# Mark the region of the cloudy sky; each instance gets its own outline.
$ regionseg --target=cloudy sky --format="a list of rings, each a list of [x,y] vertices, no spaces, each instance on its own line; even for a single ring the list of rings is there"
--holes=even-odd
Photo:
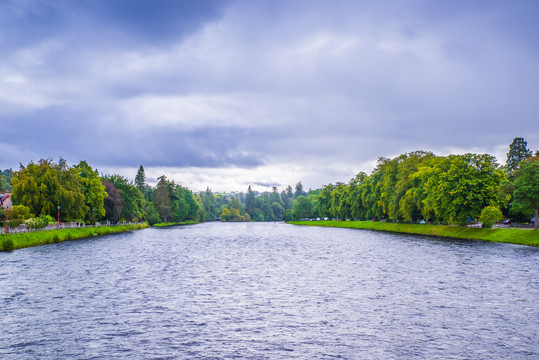
[[[259,191],[274,185],[282,189],[301,180],[306,188],[316,188],[331,182],[347,181],[359,171],[371,172],[378,156],[391,157],[414,150],[428,150],[440,154],[487,151],[503,162],[513,137],[525,137],[531,150],[539,149],[539,3],[535,1],[441,1],[433,0],[379,1],[343,0],[188,0],[1,0],[0,11],[0,168],[14,168],[42,158],[65,158],[72,165],[83,159],[103,173],[117,173],[133,179],[140,164],[144,166],[149,183],[162,174],[193,190],[245,191],[249,184]]]

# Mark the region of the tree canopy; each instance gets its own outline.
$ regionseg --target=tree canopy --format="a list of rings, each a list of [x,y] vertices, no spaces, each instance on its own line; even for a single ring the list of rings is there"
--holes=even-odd
[[[20,171],[15,172],[11,182],[13,187],[12,196],[12,200],[14,204],[23,205],[27,206],[33,214],[40,215],[49,215],[53,216],[57,215],[58,207],[60,205],[60,220],[67,221],[74,221],[84,218],[87,211],[85,204],[85,199],[78,170],[67,166],[66,162],[62,158],[57,164],[49,160],[42,159],[36,164],[32,162],[25,167],[21,165]]]
[[[517,209],[527,211],[534,211],[535,229],[539,228],[538,210],[539,206],[539,158],[535,157],[522,161],[520,164],[520,168],[515,172],[514,189],[514,197],[513,206]]]
[[[532,156],[532,152],[527,147],[527,142],[521,137],[515,137],[509,147],[509,152],[507,153],[506,168],[509,175],[513,175],[514,173],[519,167],[520,162]]]

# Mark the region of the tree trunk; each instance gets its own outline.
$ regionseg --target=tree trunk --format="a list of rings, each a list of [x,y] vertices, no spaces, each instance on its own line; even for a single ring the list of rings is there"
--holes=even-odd
[[[535,208],[534,211],[534,225],[535,229],[539,229],[539,223],[538,208]]]

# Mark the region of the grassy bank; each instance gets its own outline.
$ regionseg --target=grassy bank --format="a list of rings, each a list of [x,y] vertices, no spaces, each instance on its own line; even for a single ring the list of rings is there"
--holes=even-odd
[[[67,229],[52,230],[13,234],[6,234],[0,235],[0,251],[6,251],[29,247],[37,246],[90,237],[112,234],[141,229],[149,227],[147,223],[139,224],[115,226],[90,227]]]
[[[176,222],[158,223],[157,223],[151,226],[156,227],[166,227],[182,225],[188,225],[195,224],[199,223],[192,220],[189,221],[183,222]]]
[[[289,224],[300,225],[330,227],[336,227],[360,229],[392,232],[416,234],[432,236],[465,239],[483,240],[532,246],[539,246],[539,231],[535,230],[517,229],[508,228],[506,229],[489,229],[465,227],[453,226],[431,225],[406,224],[396,223],[387,223],[367,221],[304,221],[302,222],[289,222]]]

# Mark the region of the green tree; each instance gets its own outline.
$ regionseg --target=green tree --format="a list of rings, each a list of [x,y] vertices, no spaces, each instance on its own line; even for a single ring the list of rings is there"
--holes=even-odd
[[[7,169],[1,172],[0,173],[0,191],[5,192],[10,192],[12,191],[11,180],[13,176],[13,172],[11,169]]]
[[[139,190],[143,195],[145,193],[146,183],[146,178],[144,169],[142,165],[140,165],[135,178],[135,185]]]
[[[250,218],[254,218],[256,206],[256,198],[254,193],[249,185],[248,189],[245,204],[245,209],[248,214],[252,217]]]
[[[181,222],[187,220],[189,216],[190,206],[186,198],[186,191],[188,191],[177,184],[174,189],[174,196],[171,200],[172,212],[172,220],[176,222]]]
[[[306,196],[307,194],[304,190],[303,186],[300,180],[296,185],[295,187],[294,198],[296,199],[300,196]]]
[[[123,208],[122,209],[121,219],[132,221],[132,220],[144,218],[146,215],[144,211],[145,203],[144,197],[137,187],[126,178],[119,175],[106,175],[104,178],[113,183],[115,188],[119,190],[122,197]]]
[[[515,188],[513,196],[514,196],[513,207],[522,211],[533,211],[534,220],[536,229],[539,229],[538,207],[539,209],[539,158],[530,158],[532,159],[522,161],[519,168],[515,173],[514,188]]]
[[[281,204],[277,202],[273,202],[271,205],[271,209],[273,214],[273,217],[277,220],[282,220],[284,216],[285,210],[282,204]]]
[[[147,220],[150,225],[153,225],[160,222],[160,217],[153,203],[151,202],[147,202],[146,204],[145,211],[147,215]]]
[[[121,216],[123,208],[123,202],[122,198],[121,191],[116,188],[112,182],[109,182],[106,178],[102,178],[102,183],[108,196],[104,200],[105,217],[107,221],[114,222],[118,222]]]
[[[349,193],[349,187],[345,184],[341,183],[337,183],[334,189],[331,193],[331,202],[330,213],[333,217],[337,217],[343,220],[351,216],[351,199]]]
[[[155,206],[160,217],[163,222],[168,222],[172,215],[172,206],[170,196],[171,189],[171,184],[164,175],[158,178],[159,181],[156,187],[155,196]]]
[[[354,178],[350,180],[349,185],[349,190],[350,202],[351,210],[350,208],[352,218],[357,219],[364,219],[366,216],[366,210],[362,203],[361,196],[361,185],[365,180],[368,176],[363,172],[359,172]]]
[[[378,164],[371,175],[366,178],[360,185],[362,206],[366,209],[366,217],[370,219],[371,218],[376,218],[381,219],[384,215],[383,208],[380,204],[380,186],[376,186],[380,180],[382,176],[382,171],[381,171],[384,159],[379,159]]]
[[[281,193],[281,198],[283,202],[283,205],[286,210],[292,210],[293,198],[294,200],[292,188],[289,184],[286,189]]]
[[[318,210],[318,214],[322,217],[333,217],[331,212],[332,200],[332,193],[335,188],[334,184],[328,184],[323,187],[318,197],[318,205],[317,203]]]
[[[270,196],[270,202],[273,203],[275,202],[279,204],[284,208],[284,203],[278,191],[277,187],[273,186],[275,187],[272,187],[272,192]]]
[[[465,154],[463,155],[450,155],[446,157],[438,157],[426,160],[418,168],[418,172],[415,176],[419,177],[422,182],[421,186],[425,192],[425,196],[423,200],[423,214],[427,220],[433,213],[438,220],[464,225],[469,218],[478,218],[483,208],[492,205],[498,205],[498,193],[500,182],[506,178],[493,157],[487,154]]]
[[[9,220],[8,222],[9,228],[15,228],[22,224],[26,220],[33,218],[35,216],[29,211],[31,211],[29,207],[22,205],[14,205],[9,210]]]
[[[217,215],[219,214],[216,214],[216,209],[217,211],[215,204],[216,204],[215,197],[211,191],[211,190],[208,186],[206,190],[207,191],[199,193],[205,212],[205,221],[214,221]]]
[[[521,137],[517,137],[513,139],[513,142],[509,146],[509,152],[507,153],[506,170],[508,175],[512,176],[519,167],[519,163],[527,158],[531,157],[532,153],[527,147],[527,142]]]
[[[84,203],[85,197],[82,191],[79,174],[77,170],[68,166],[65,160],[61,159],[57,164],[49,160],[41,159],[36,165],[32,162],[25,167],[21,165],[20,170],[14,173],[12,181],[13,190],[11,198],[14,204],[24,205],[30,208],[32,213],[39,215],[50,215],[56,218],[57,214],[57,206],[61,206],[60,217],[60,221],[73,221],[84,218],[86,211],[86,207]]]
[[[308,198],[304,196],[299,196],[298,198],[294,200],[293,205],[293,210],[292,208],[294,219],[299,220],[305,218],[309,218],[312,216],[313,212],[313,205],[311,199]]]
[[[231,212],[228,208],[224,208],[221,213],[220,217],[222,222],[226,222],[230,221],[230,220],[232,216]]]
[[[398,220],[417,221],[421,216],[417,200],[411,195],[418,195],[421,193],[413,191],[419,184],[411,179],[411,175],[417,171],[417,167],[426,159],[434,157],[434,153],[421,151],[415,151],[399,156],[397,164],[397,171],[395,187],[390,200],[388,214],[391,219]],[[406,196],[409,190],[411,190],[408,199]]]
[[[86,161],[82,161],[73,167],[78,171],[82,192],[85,198],[85,206],[86,220],[92,220],[92,211],[95,221],[105,216],[104,200],[108,195],[96,169],[95,171],[90,167]]]

